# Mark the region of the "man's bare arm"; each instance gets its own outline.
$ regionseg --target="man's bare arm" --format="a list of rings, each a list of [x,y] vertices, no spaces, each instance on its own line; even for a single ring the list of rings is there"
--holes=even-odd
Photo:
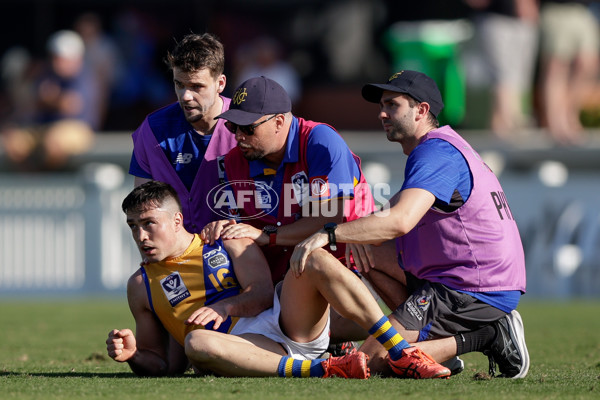
[[[182,374],[186,370],[188,363],[182,347],[176,344],[150,309],[145,286],[139,270],[128,281],[127,290],[129,306],[136,323],[136,336],[130,329],[112,330],[109,334],[107,341],[107,350],[110,357],[120,362],[127,362],[134,373],[140,376],[161,376]]]

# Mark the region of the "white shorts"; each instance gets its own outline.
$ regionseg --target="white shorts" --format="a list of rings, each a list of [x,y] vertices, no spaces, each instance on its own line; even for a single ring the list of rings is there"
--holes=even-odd
[[[239,335],[249,333],[262,335],[280,344],[287,350],[288,356],[300,360],[311,360],[319,358],[328,348],[330,337],[330,317],[328,316],[327,322],[325,328],[318,338],[310,342],[304,343],[295,342],[285,335],[282,331],[279,324],[280,307],[279,294],[281,285],[278,285],[275,291],[273,302],[273,307],[266,310],[255,317],[247,318],[240,318],[229,334]]]

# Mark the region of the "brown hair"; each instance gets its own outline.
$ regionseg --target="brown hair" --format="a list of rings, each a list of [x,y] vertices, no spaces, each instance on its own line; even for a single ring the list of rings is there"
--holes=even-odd
[[[178,210],[181,211],[181,203],[177,193],[171,185],[158,181],[150,181],[138,186],[131,191],[122,202],[122,209],[124,213],[142,211],[148,206],[159,207],[163,205],[167,200],[172,199],[175,201],[178,206]]]
[[[205,33],[201,35],[195,34],[187,34],[181,41],[177,43],[173,51],[167,54],[165,61],[171,70],[176,67],[185,72],[194,72],[205,68],[209,70],[214,78],[224,73],[224,48],[222,44],[215,35],[209,33]]]

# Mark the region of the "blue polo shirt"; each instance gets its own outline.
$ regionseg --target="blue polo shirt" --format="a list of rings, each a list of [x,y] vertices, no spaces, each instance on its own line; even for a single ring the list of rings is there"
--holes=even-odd
[[[317,200],[324,200],[338,198],[352,198],[354,194],[354,186],[360,179],[360,170],[349,148],[341,136],[332,128],[324,124],[319,124],[313,128],[308,139],[305,156],[308,167],[307,173],[309,181],[318,177],[323,177],[329,184],[329,195],[322,196]],[[282,193],[284,176],[286,164],[298,162],[300,157],[299,128],[297,117],[293,117],[288,136],[283,162],[276,171],[269,167],[260,159],[249,162],[250,176],[256,181],[264,182],[274,189],[275,193]],[[277,207],[268,214],[277,215]]]

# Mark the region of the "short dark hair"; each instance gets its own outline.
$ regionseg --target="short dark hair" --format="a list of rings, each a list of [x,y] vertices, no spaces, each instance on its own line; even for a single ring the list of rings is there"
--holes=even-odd
[[[421,102],[417,100],[411,96],[407,94],[402,93],[400,95],[407,99],[410,108],[412,108],[421,103]],[[428,122],[436,128],[439,128],[439,121],[435,115],[431,112],[428,112],[427,118]]]
[[[166,183],[151,180],[136,187],[126,196],[122,203],[122,209],[124,213],[142,211],[148,206],[160,207],[164,204],[166,200],[171,199],[175,200],[178,206],[178,210],[181,211],[181,203],[178,194],[172,186]]]
[[[205,68],[209,70],[214,78],[224,73],[225,61],[223,45],[215,35],[208,33],[200,34],[188,34],[180,41],[176,45],[172,52],[168,52],[165,61],[171,70],[176,67],[185,72],[194,72]]]

